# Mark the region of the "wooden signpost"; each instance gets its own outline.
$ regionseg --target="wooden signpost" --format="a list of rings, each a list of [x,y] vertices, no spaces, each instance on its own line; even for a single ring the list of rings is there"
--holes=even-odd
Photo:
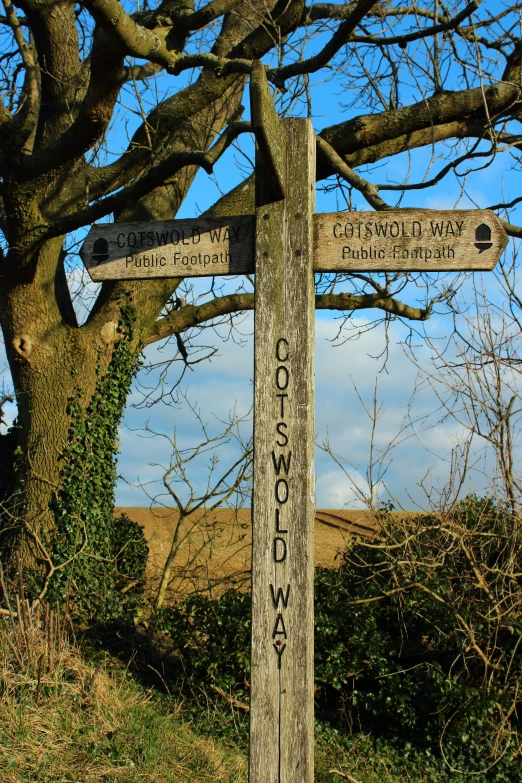
[[[309,119],[278,119],[261,63],[255,64],[251,75],[252,123],[258,143],[256,163],[256,215],[130,224],[100,224],[92,228],[79,252],[93,280],[237,274],[255,273],[255,349],[251,692],[250,705],[250,783],[313,783],[313,669],[314,395],[313,368],[314,324],[314,271],[415,271],[492,270],[508,240],[497,217],[489,211],[388,210],[384,212],[314,214],[315,188],[315,137]]]
[[[271,182],[256,179],[256,255],[254,349],[254,451],[252,601],[250,783],[313,783],[314,666],[313,580],[314,570],[314,400],[313,361],[315,322],[312,221],[315,198],[315,137],[310,121],[299,119],[278,120],[266,82],[260,80],[265,92],[263,122],[279,134],[279,143],[284,149],[280,179],[284,182],[285,198],[275,202],[271,197]],[[260,170],[261,160],[256,160],[256,170]]]
[[[254,270],[254,240],[255,218],[251,215],[229,218],[204,218],[153,222],[147,223],[97,224],[91,229],[80,251],[81,256],[93,281],[191,276],[204,276],[230,274],[251,274]]]
[[[489,210],[469,210],[437,211],[417,209],[379,212],[326,213],[313,215],[309,222],[313,229],[313,272],[364,271],[489,271],[493,269],[507,243],[507,237],[497,216]],[[92,227],[79,253],[93,280],[162,278],[177,276],[205,276],[254,273],[256,269],[255,234],[255,217],[247,215],[236,217],[187,219],[134,224],[99,224]]]

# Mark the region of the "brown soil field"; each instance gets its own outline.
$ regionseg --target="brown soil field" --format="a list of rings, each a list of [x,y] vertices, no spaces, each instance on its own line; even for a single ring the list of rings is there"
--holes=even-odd
[[[249,509],[234,510],[220,509],[210,512],[203,510],[179,524],[179,514],[175,509],[157,508],[120,507],[114,510],[116,514],[123,513],[142,526],[149,548],[148,576],[152,590],[157,585],[175,536],[177,540],[177,550],[173,570],[169,599],[192,592],[220,592],[232,585],[247,585],[249,580],[251,541],[251,513]],[[376,537],[376,522],[370,511],[334,510],[317,510],[315,518],[315,566],[335,567],[338,561],[337,555],[346,548],[347,540],[355,534],[370,540]]]

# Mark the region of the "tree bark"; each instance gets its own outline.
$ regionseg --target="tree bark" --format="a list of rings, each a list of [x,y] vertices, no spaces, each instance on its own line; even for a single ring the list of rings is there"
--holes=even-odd
[[[66,287],[55,283],[66,273],[56,274],[57,267],[62,264],[62,238],[57,238],[44,244],[38,252],[38,258],[26,260],[27,266],[34,268],[34,274],[22,283],[3,291],[0,302],[1,322],[16,395],[18,414],[16,429],[18,486],[16,496],[12,499],[20,513],[19,524],[23,550],[31,560],[37,555],[34,534],[44,541],[49,539],[55,524],[51,507],[60,483],[60,474],[63,467],[63,450],[67,442],[70,418],[67,413],[73,396],[82,390],[82,405],[88,406],[98,379],[106,371],[118,338],[117,319],[106,321],[96,329],[83,330],[74,323],[74,314]]]
[[[59,492],[71,421],[69,412],[71,400],[81,392],[81,405],[88,410],[97,386],[104,378],[121,335],[118,330],[122,309],[130,304],[136,314],[134,349],[136,359],[165,304],[181,280],[175,279],[105,284],[85,325],[78,325],[70,297],[63,265],[63,236],[48,240],[36,250],[30,240],[41,224],[42,217],[37,205],[42,194],[35,185],[11,181],[8,192],[7,210],[12,217],[12,238],[23,237],[25,242],[12,256],[12,269],[5,273],[6,286],[0,286],[0,321],[13,380],[18,410],[16,433],[17,454],[14,463],[18,490],[0,500],[8,504],[16,519],[7,518],[3,524],[4,532],[9,531],[7,550],[19,549],[25,567],[30,568],[43,556],[40,544],[51,543],[56,526],[53,503]],[[244,80],[238,76],[231,88],[218,100],[173,132],[169,149],[205,149],[238,108]],[[134,220],[172,218],[183,201],[197,171],[196,166],[183,169],[166,186],[156,189],[118,216],[118,220]],[[14,466],[8,463],[15,455],[10,452],[1,473],[8,475]],[[47,189],[54,192],[55,183],[46,179]]]

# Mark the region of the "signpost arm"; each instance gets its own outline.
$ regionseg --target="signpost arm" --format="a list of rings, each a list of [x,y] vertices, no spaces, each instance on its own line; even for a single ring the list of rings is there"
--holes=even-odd
[[[313,562],[314,490],[313,459],[314,442],[313,389],[314,297],[312,220],[315,194],[315,138],[310,121],[290,118],[280,123],[286,149],[285,200],[267,202],[262,160],[257,159],[258,205],[256,212],[255,349],[252,611],[250,783],[313,783]]]

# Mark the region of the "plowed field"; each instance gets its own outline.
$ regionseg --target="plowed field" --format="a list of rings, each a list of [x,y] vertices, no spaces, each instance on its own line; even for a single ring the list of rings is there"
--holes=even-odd
[[[220,592],[233,584],[247,585],[249,578],[251,540],[251,517],[250,510],[231,511],[227,509],[219,509],[213,512],[200,512],[179,524],[179,513],[171,509],[153,508],[120,507],[115,513],[123,512],[143,527],[150,551],[148,574],[152,587],[157,584],[175,537],[177,549],[172,573],[171,598],[194,591]],[[355,511],[317,510],[315,520],[315,566],[335,567],[337,554],[343,550],[349,537],[355,534],[368,539],[375,538],[376,526],[372,513],[365,511]]]

